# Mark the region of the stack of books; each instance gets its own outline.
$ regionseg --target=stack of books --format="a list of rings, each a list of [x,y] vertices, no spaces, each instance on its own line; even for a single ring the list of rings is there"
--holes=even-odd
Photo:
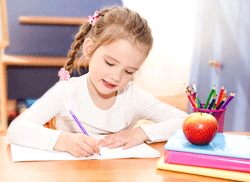
[[[250,136],[219,133],[218,132],[216,136],[208,145],[202,146],[191,144],[185,137],[182,129],[175,131],[174,135],[170,138],[164,147],[165,152],[163,157],[157,162],[157,168],[161,169],[194,174],[227,179],[233,180],[244,181],[250,181]]]

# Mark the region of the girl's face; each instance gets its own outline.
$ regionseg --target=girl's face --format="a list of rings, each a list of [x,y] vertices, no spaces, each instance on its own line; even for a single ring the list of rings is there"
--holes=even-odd
[[[129,41],[122,39],[105,46],[100,46],[94,53],[91,57],[89,63],[89,70],[88,87],[92,87],[99,95],[106,96],[112,96],[116,95],[116,91],[122,88],[128,84],[132,79],[135,73],[140,67],[145,60],[146,56],[144,52],[139,51],[137,47],[130,43]]]

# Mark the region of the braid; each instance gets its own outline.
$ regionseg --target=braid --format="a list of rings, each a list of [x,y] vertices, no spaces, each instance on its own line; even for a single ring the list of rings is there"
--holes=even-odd
[[[70,72],[74,69],[74,62],[79,51],[81,47],[82,46],[85,39],[92,26],[92,25],[87,22],[85,22],[81,27],[78,33],[76,34],[75,39],[71,46],[71,49],[68,54],[68,58],[64,67],[64,68]]]
[[[135,45],[142,51],[147,55],[151,49],[153,44],[153,39],[150,27],[148,25],[147,21],[136,12],[129,9],[125,7],[111,7],[106,9],[101,10],[98,14],[98,18],[95,19],[94,26],[87,21],[84,23],[75,37],[75,39],[71,46],[71,49],[68,54],[68,59],[64,67],[68,71],[71,73],[74,68],[78,67],[78,73],[79,71],[79,65],[75,65],[75,60],[79,51],[83,44],[87,36],[92,39],[93,43],[94,43],[89,54],[93,55],[98,48],[103,45],[107,45],[119,39],[126,39]],[[78,61],[81,63],[81,60]]]

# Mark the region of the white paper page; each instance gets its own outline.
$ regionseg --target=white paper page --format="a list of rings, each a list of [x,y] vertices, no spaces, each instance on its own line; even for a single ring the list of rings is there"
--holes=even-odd
[[[160,157],[160,153],[158,151],[143,143],[143,144],[136,146],[133,147],[129,149],[123,150],[122,147],[117,148],[113,149],[108,149],[108,147],[105,147],[101,148],[101,156],[100,156],[96,154],[89,157],[75,157],[69,153],[66,152],[50,151],[43,150],[27,147],[22,146],[14,144],[11,144],[12,161],[14,162],[23,161],[41,161],[62,160],[79,160],[100,159],[107,159],[128,158],[151,158]]]

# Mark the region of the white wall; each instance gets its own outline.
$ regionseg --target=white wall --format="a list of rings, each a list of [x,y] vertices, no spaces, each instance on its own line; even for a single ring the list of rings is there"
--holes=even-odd
[[[136,11],[142,16],[147,19],[150,26],[151,26],[154,38],[154,46],[149,56],[138,72],[135,76],[134,80],[139,86],[155,96],[164,96],[184,94],[185,92],[183,83],[189,84],[190,74],[190,68],[192,53],[194,33],[197,0],[123,0],[124,6]]]

